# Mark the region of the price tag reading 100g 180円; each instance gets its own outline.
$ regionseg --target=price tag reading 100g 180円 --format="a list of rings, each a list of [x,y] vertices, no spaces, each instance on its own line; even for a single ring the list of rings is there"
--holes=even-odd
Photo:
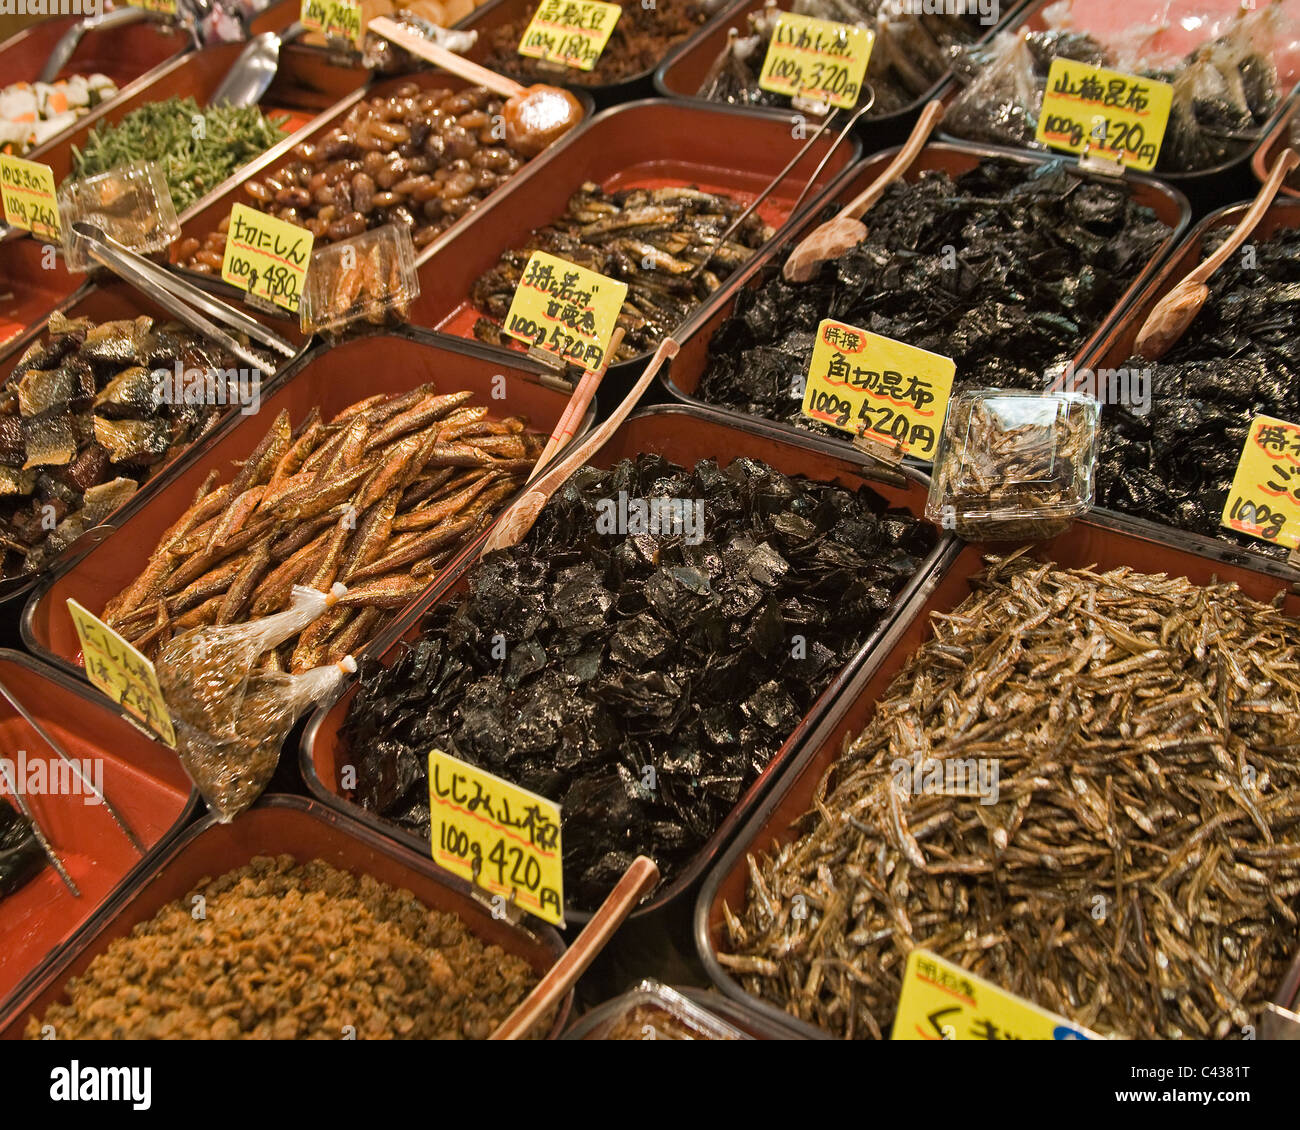
[[[622,10],[620,5],[599,0],[543,0],[535,12],[518,45],[518,54],[588,71],[593,69],[608,41]]]
[[[1035,136],[1040,143],[1074,153],[1085,152],[1110,159],[1139,170],[1148,171],[1155,166],[1172,104],[1172,85],[1064,59],[1057,58],[1052,61]]]
[[[310,259],[314,236],[311,232],[260,212],[237,202],[232,208],[221,274],[222,279],[257,297],[267,299],[297,314]]]
[[[783,12],[777,19],[760,75],[759,85],[762,89],[791,97],[801,96],[849,110],[857,104],[874,40],[874,33],[869,29]]]
[[[1221,517],[1221,526],[1293,549],[1300,547],[1300,425],[1262,415],[1253,418]]]
[[[428,775],[430,792],[432,857],[438,864],[546,920],[564,926],[560,806],[435,749],[429,755]]]
[[[905,454],[932,460],[951,394],[956,363],[951,359],[827,318],[820,323],[805,387],[802,412],[810,418],[887,445],[901,445]]]
[[[585,369],[598,369],[602,363],[627,293],[627,285],[537,250],[531,255],[512,301],[504,326],[506,334],[552,353]]]
[[[36,235],[58,239],[60,235],[59,217],[53,173],[49,166],[7,155],[0,155],[0,189],[6,222],[13,226],[25,229]]]

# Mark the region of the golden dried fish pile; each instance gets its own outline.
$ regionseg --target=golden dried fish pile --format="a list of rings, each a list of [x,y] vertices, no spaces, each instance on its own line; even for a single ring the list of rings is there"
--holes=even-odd
[[[750,992],[842,1037],[880,1038],[892,1025],[907,954],[920,946],[1097,1032],[1136,1038],[1228,1038],[1257,1022],[1299,944],[1295,898],[1300,888],[1300,624],[1228,584],[1199,585],[1162,575],[1065,569],[1014,555],[991,560],[958,610],[933,617],[933,636],[914,654],[880,701],[871,722],[821,781],[797,839],[767,856],[751,857],[747,905],[739,916],[726,910],[731,952],[718,955]],[[996,759],[996,789],[972,795],[977,759]]]
[[[267,669],[299,672],[353,654],[431,581],[438,567],[462,549],[527,478],[545,442],[519,416],[490,421],[486,405],[471,405],[468,390],[439,395],[430,383],[404,395],[377,395],[350,405],[326,424],[315,409],[294,433],[284,411],[230,481],[220,485],[214,469],[183,516],[163,535],[140,576],[106,606],[103,619],[149,657],[178,633],[197,626],[229,624],[283,610],[296,583],[324,591],[340,580],[349,590],[329,611],[267,658]]]

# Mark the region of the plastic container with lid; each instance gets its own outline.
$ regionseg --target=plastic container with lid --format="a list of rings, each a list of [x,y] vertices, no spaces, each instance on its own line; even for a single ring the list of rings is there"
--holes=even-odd
[[[415,251],[409,228],[391,222],[349,239],[314,249],[301,303],[301,328],[305,333],[320,332],[332,337],[340,335],[351,323],[363,322],[381,326],[407,321],[411,304],[421,291],[415,267]]]
[[[725,1041],[748,1040],[753,1038],[726,1021],[714,1015],[677,991],[653,979],[645,979],[625,994],[600,1006],[577,1023],[563,1038],[589,1040],[618,1040]]]
[[[164,251],[181,232],[171,194],[161,168],[156,162],[137,161],[83,179],[66,181],[59,187],[58,200],[66,266],[72,272],[86,272],[96,265],[87,255],[84,242],[74,234],[73,225],[80,221],[90,222],[120,244],[140,254]]]

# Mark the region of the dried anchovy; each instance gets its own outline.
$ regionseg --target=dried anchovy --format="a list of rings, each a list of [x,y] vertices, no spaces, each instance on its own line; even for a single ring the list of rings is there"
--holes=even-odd
[[[28,1022],[26,1037],[39,1040],[44,1026],[52,1026],[60,1039],[342,1039],[350,1030],[358,1039],[483,1039],[525,998],[539,978],[523,959],[480,941],[457,915],[428,908],[410,892],[335,868],[318,859],[300,866],[284,855],[258,858],[214,880],[203,880],[184,898],[169,903],[95,957],[85,972],[69,981],[62,999]],[[204,916],[193,915],[195,897],[204,898]],[[545,1036],[547,1024],[535,1026],[530,1038]]]
[[[840,1036],[880,1038],[891,1026],[907,955],[920,946],[1096,1032],[1136,1038],[1226,1037],[1257,1021],[1295,952],[1300,881],[1300,624],[1228,585],[1116,570],[1064,569],[1019,554],[989,562],[972,581],[973,593],[955,612],[933,616],[933,632],[878,701],[870,724],[823,777],[795,840],[751,861],[748,903],[739,915],[726,911],[731,952],[720,954],[748,991]],[[996,802],[915,787],[917,769],[933,758],[947,770],[984,758],[999,759]]]

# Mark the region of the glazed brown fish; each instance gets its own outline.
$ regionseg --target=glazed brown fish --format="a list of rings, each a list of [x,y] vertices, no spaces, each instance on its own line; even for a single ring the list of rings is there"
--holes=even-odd
[[[747,906],[726,916],[730,952],[718,955],[750,992],[841,1037],[880,1038],[890,1031],[908,953],[922,947],[1096,1032],[1135,1038],[1241,1038],[1275,991],[1300,941],[1296,911],[1300,879],[1300,623],[1225,583],[1200,586],[1166,575],[1062,569],[1020,553],[990,562],[959,609],[933,617],[933,632],[878,701],[872,721],[823,778],[794,841],[751,859]]]

